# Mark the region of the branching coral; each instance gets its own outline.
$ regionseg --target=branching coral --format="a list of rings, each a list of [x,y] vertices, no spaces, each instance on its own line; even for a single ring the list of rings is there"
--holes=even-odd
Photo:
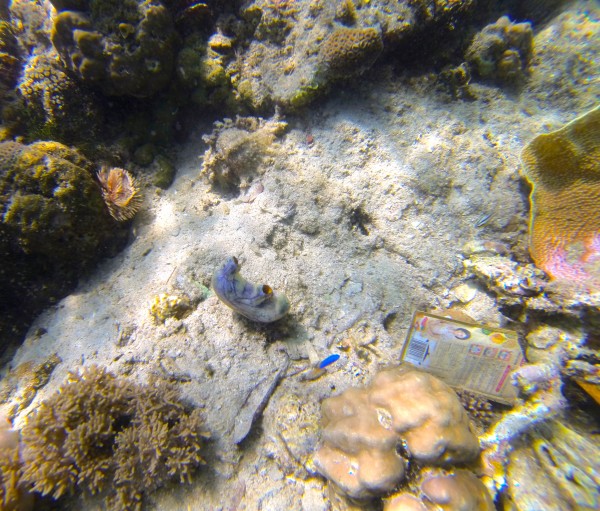
[[[200,452],[205,436],[197,409],[190,412],[179,399],[176,390],[159,381],[145,387],[116,377],[102,368],[91,366],[78,375],[72,373],[56,394],[45,400],[28,420],[22,431],[23,481],[31,484],[34,491],[57,498],[78,488],[82,488],[88,492],[105,496],[108,509],[123,510],[140,509],[143,495],[154,490],[172,478],[189,482],[193,468],[203,463]]]
[[[0,412],[0,508],[4,511],[25,511],[31,508],[32,499],[19,477],[21,466],[19,451],[19,433],[11,428],[11,426],[7,419]]]

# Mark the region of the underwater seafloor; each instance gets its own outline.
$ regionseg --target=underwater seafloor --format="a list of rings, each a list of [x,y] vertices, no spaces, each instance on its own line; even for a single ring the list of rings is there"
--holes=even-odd
[[[600,8],[597,2],[573,2],[534,31],[534,55],[526,82],[517,89],[472,79],[467,98],[454,99],[425,72],[405,72],[381,62],[355,83],[297,113],[270,122],[287,122],[286,131],[270,137],[259,163],[247,174],[239,190],[225,192],[210,184],[202,170],[211,123],[200,123],[178,151],[174,184],[159,193],[146,185],[143,206],[134,219],[129,246],[81,280],[76,290],[40,315],[3,372],[27,362],[41,363],[55,356],[60,359],[46,383],[12,422],[19,429],[39,403],[57,390],[69,374],[93,363],[143,383],[156,376],[175,384],[187,402],[200,408],[203,426],[210,436],[201,453],[205,461],[193,475],[191,484],[169,484],[144,498],[144,510],[277,510],[380,509],[380,500],[350,502],[338,496],[311,461],[320,441],[321,401],[370,382],[379,370],[398,364],[414,311],[459,310],[481,324],[518,329],[529,362],[556,362],[554,346],[580,330],[577,324],[598,313],[597,300],[586,313],[526,305],[527,292],[504,297],[500,274],[519,280],[519,271],[506,262],[512,260],[522,267],[532,264],[528,256],[529,188],[522,175],[521,151],[536,135],[553,131],[594,108],[599,100]],[[598,509],[600,469],[576,452],[559,462],[531,462],[528,469],[510,472],[496,505],[501,510]],[[260,325],[233,312],[210,289],[212,275],[230,255],[241,261],[241,274],[251,282],[264,282],[290,299],[290,313],[274,324]],[[532,425],[554,420],[568,424],[598,450],[598,406],[562,374],[567,401],[531,420]],[[156,318],[150,312],[163,294],[195,304],[179,317]],[[568,477],[555,474],[566,465],[587,475],[591,486],[574,477],[576,490],[561,490],[551,498],[556,476],[568,489]],[[546,321],[558,341],[528,341],[528,335]],[[315,363],[334,353],[341,357],[312,379],[305,377]],[[83,509],[102,509],[102,501],[86,496]],[[526,416],[528,396],[537,396],[530,388],[519,403]],[[63,509],[81,508],[82,502],[66,499]],[[594,326],[585,333],[593,352]],[[475,257],[482,252],[497,260],[483,262]],[[498,266],[487,281],[485,264]],[[496,421],[510,408],[495,408]],[[533,456],[525,446],[521,457]]]

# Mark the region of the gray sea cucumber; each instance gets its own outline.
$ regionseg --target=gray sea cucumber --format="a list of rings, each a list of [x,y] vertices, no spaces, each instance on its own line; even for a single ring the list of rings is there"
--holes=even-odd
[[[221,301],[240,314],[254,321],[268,323],[278,320],[288,312],[290,305],[285,295],[275,292],[266,284],[256,285],[248,282],[239,274],[239,263],[235,257],[230,257],[214,274],[212,280],[212,287]]]

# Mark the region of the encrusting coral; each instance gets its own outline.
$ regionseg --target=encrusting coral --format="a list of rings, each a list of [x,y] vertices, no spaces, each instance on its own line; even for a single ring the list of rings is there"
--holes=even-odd
[[[197,409],[189,410],[179,399],[177,391],[163,382],[153,382],[149,385],[140,385],[117,377],[100,367],[90,366],[78,374],[72,373],[56,394],[43,401],[34,414],[30,416],[22,430],[21,448],[22,464],[21,480],[30,485],[33,491],[58,498],[79,488],[94,495],[104,496],[108,510],[140,510],[143,496],[174,478],[183,482],[190,481],[192,470],[203,462],[200,452],[207,434],[203,432],[201,420]]]
[[[383,43],[381,32],[377,29],[372,27],[364,28],[355,28],[341,27],[334,30],[323,43],[319,51],[319,72],[334,78],[343,77],[359,73],[367,67],[371,66],[383,50]]]
[[[525,148],[522,153],[525,177],[532,184],[530,224],[530,253],[536,265],[556,279],[581,283],[600,290],[600,190],[600,106],[596,108],[576,119],[557,131],[537,136]]]
[[[26,126],[30,138],[52,139],[67,142],[84,142],[98,134],[103,120],[103,116],[95,94],[79,86],[63,67],[58,57],[53,53],[30,56],[24,67],[22,75],[18,83],[18,89],[24,105],[20,113]]]
[[[315,455],[314,461],[320,473],[336,484],[346,495],[357,499],[381,495],[391,490],[405,478],[408,460],[424,465],[446,466],[458,463],[473,461],[479,453],[479,442],[471,430],[467,415],[454,391],[447,385],[432,375],[407,367],[380,371],[369,387],[362,389],[351,388],[340,395],[325,400],[322,405],[322,446]]]

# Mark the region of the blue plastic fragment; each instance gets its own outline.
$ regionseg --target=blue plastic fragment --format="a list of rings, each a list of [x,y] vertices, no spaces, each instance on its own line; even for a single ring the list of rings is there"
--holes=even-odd
[[[333,363],[339,359],[341,355],[337,354],[332,354],[320,362],[318,366],[319,369],[322,369]]]

